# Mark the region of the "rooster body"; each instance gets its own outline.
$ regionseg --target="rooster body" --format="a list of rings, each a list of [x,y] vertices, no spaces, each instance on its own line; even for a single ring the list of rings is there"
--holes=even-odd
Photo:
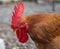
[[[19,40],[20,41],[23,42],[23,43],[26,42],[28,39],[27,39],[28,37],[26,32],[28,32],[28,33],[32,39],[35,43],[38,48],[38,49],[46,49],[46,45],[49,45],[50,43],[53,43],[53,41],[56,41],[54,39],[57,39],[60,36],[60,14],[53,14],[53,13],[50,13],[50,14],[33,14],[33,15],[26,16],[21,19],[20,19],[20,21],[19,20],[17,21],[18,22],[18,24],[15,22],[14,24],[16,24],[16,25],[12,25],[12,28],[13,30],[16,30],[17,37]],[[26,38],[26,41],[25,38]],[[58,43],[59,44],[60,42]],[[24,37],[22,38],[22,37]],[[15,13],[16,14],[16,13]],[[15,20],[15,19],[14,20]],[[14,26],[14,27],[13,26]],[[22,32],[22,33],[21,33]],[[21,37],[20,37],[21,36]],[[21,40],[22,39],[22,40]],[[55,42],[56,43],[56,42]],[[55,45],[54,46],[55,46]],[[52,49],[52,48],[51,49]]]
[[[40,45],[43,46],[41,45],[47,44],[52,42],[53,40],[54,39],[58,36],[60,35],[60,22],[59,24],[60,20],[60,14],[54,14],[50,13],[52,14],[35,14],[24,17],[25,18],[24,22],[26,19],[26,23],[27,22],[29,27],[29,31],[28,32],[30,36],[32,39],[33,40],[34,40],[37,46],[40,47]],[[40,48],[39,47],[39,49],[40,49]]]

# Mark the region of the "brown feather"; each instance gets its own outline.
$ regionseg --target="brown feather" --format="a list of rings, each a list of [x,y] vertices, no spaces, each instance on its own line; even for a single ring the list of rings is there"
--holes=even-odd
[[[40,44],[42,46],[41,44],[46,45],[44,44],[48,44],[52,42],[53,40],[54,39],[58,36],[60,36],[60,14],[32,14],[34,15],[30,15],[23,18],[25,18],[24,22],[26,19],[27,24],[28,22],[29,28],[29,34],[33,40],[36,44],[37,45],[39,46],[36,46],[40,49]],[[45,46],[43,46],[43,47],[44,47]],[[41,49],[42,49],[42,48],[41,47]]]

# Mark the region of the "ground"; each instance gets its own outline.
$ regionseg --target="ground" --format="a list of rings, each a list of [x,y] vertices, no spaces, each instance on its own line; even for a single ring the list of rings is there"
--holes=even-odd
[[[0,38],[3,38],[5,42],[6,48],[7,49],[14,49],[15,47],[19,47],[17,49],[19,48],[24,49],[37,49],[35,46],[34,42],[30,39],[25,45],[18,42],[17,38],[16,37],[15,32],[14,34],[11,28],[10,29],[11,18],[14,5],[16,5],[16,3],[12,4],[14,3],[10,4],[6,4],[0,5]],[[33,3],[29,2],[31,3],[27,2],[23,2],[25,7],[25,10],[23,16],[24,16],[35,13],[52,13],[53,11],[52,12],[52,7],[50,3],[50,5],[47,3],[41,4]],[[55,6],[55,11],[56,9],[55,13],[60,13],[60,4],[58,3],[56,3]],[[33,45],[34,45],[34,46],[33,47]]]

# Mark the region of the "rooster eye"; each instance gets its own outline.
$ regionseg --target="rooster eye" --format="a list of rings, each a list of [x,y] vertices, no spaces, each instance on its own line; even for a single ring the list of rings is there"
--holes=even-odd
[[[23,25],[26,23],[17,21],[17,23],[15,24]]]
[[[20,22],[20,25],[24,25],[25,23],[24,22]]]

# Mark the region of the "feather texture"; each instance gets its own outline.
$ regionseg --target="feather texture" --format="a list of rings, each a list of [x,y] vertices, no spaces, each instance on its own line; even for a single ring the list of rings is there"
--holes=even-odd
[[[26,17],[25,16],[26,20],[27,24],[28,22],[29,30],[29,34],[32,39],[36,44],[38,48],[39,49],[46,49],[46,44],[49,45],[49,43],[53,43],[52,42],[56,37],[58,40],[57,36],[60,36],[60,14],[56,14],[51,13],[47,14],[36,14],[30,15]],[[56,46],[57,46],[58,45],[55,45],[52,47]],[[55,43],[56,43],[56,42],[55,41]],[[59,43],[58,42],[58,44],[59,44]],[[50,48],[51,48],[51,47],[50,46]],[[58,47],[56,47],[56,48],[57,48]]]

